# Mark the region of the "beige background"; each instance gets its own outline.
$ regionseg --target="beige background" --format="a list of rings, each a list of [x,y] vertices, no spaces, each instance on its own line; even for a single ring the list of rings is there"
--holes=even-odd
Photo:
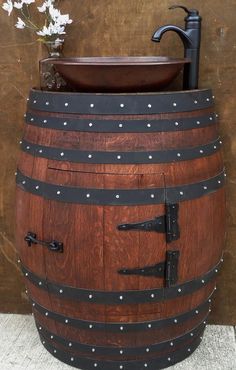
[[[18,142],[21,138],[24,125],[23,117],[29,88],[38,84],[38,60],[47,55],[34,35],[25,30],[21,31],[14,28],[15,19],[0,10],[0,152],[1,156],[0,189],[0,312],[30,312],[19,271],[17,267],[14,240],[14,174],[19,151]],[[235,167],[236,151],[236,120],[235,116],[236,80],[235,70],[236,66],[236,0],[217,0],[197,1],[181,1],[182,4],[192,8],[197,7],[203,16],[203,28],[200,79],[200,87],[211,87],[216,95],[216,108],[220,115],[220,129],[224,144],[224,155],[228,176],[228,227],[224,267],[219,280],[217,293],[211,318],[212,322],[224,324],[236,324],[236,318],[236,201],[236,171]],[[62,7],[71,14],[75,22],[69,27],[64,52],[66,56],[86,56],[163,55],[182,56],[183,50],[181,43],[176,35],[172,33],[165,36],[160,44],[151,43],[150,38],[156,28],[167,23],[183,25],[184,14],[181,10],[169,11],[168,7],[175,2],[167,0],[160,1],[148,0],[61,0]]]

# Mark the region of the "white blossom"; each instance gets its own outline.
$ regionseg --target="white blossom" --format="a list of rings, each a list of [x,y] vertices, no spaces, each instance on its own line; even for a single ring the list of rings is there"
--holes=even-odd
[[[22,8],[24,4],[29,5],[35,2],[35,0],[22,0],[19,2],[20,1],[15,1],[14,4],[14,8],[18,9],[22,9]]]
[[[43,13],[46,12],[47,8],[50,8],[48,7],[53,6],[54,0],[47,0],[41,5],[43,6],[38,7],[39,12]]]
[[[71,24],[72,22],[69,17],[69,14],[62,15],[60,11],[61,10],[56,9],[52,4],[49,8],[49,13],[53,21],[60,24],[61,25]]]
[[[61,26],[55,23],[50,23],[48,27],[46,26],[44,26],[41,30],[37,32],[38,35],[43,37],[47,36],[58,35],[65,34],[65,27],[63,26]]]
[[[15,26],[16,28],[20,29],[24,29],[26,26],[25,22],[19,17],[18,16],[18,21]]]
[[[8,16],[10,16],[13,9],[13,4],[11,0],[7,0],[5,3],[4,2],[2,6],[3,10],[4,10],[8,12]]]

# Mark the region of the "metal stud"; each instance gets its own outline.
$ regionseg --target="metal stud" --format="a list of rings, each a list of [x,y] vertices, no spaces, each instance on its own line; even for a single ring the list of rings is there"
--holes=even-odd
[[[89,299],[92,299],[93,297],[93,295],[91,293],[89,296]]]
[[[198,101],[196,100],[195,99],[194,104],[198,104]]]
[[[155,198],[155,195],[153,194],[151,194],[151,198]]]
[[[149,348],[146,348],[146,351],[147,353],[151,351],[150,350]]]
[[[214,145],[214,149],[217,149],[217,147],[218,146]]]
[[[68,324],[69,320],[67,319],[65,319],[65,323]]]
[[[202,150],[198,151],[202,154],[205,152]]]
[[[172,342],[171,341],[170,346],[174,346],[174,343]]]
[[[145,362],[144,367],[148,367],[148,364],[146,363]]]
[[[27,98],[27,101],[29,101],[29,98]]]
[[[203,325],[206,325],[206,321],[202,322],[205,324]]]
[[[35,307],[35,303],[32,303],[32,306]]]
[[[88,158],[91,159],[92,157],[91,153],[90,155],[89,153]]]
[[[24,118],[25,117],[28,115],[24,114]]]
[[[148,324],[148,327],[149,329],[153,327],[152,326],[151,324]]]
[[[198,124],[196,125],[200,125],[200,121],[195,122]]]
[[[19,141],[20,146],[22,143],[22,141]]]
[[[209,120],[212,121],[213,119],[213,117],[210,117]]]
[[[149,157],[150,160],[153,159],[153,158],[150,154]]]
[[[118,195],[117,193],[116,198],[119,199],[120,197],[119,193]]]
[[[40,325],[39,330],[42,330],[42,327]]]
[[[122,300],[123,300],[123,296],[120,296],[119,299]]]
[[[181,190],[179,193],[182,197],[184,194]]]
[[[151,126],[150,122],[149,124],[148,122],[147,127],[150,128]]]
[[[63,292],[62,288],[61,290],[60,288],[59,293],[62,294]]]
[[[215,114],[215,117],[218,118],[220,116],[217,114]]]
[[[199,311],[197,310],[194,312],[197,314],[199,314]]]
[[[50,314],[47,312],[46,311],[45,316],[48,316]]]
[[[64,152],[61,152],[60,155],[62,158],[64,156]]]
[[[120,326],[120,330],[123,331],[124,330],[123,326]]]
[[[221,262],[224,262],[224,259],[222,257]]]
[[[42,284],[41,280],[38,284],[40,287]]]
[[[174,323],[178,323],[178,320],[176,319],[174,319]]]
[[[177,105],[176,101],[175,103],[174,101],[173,106],[176,107]]]
[[[86,194],[86,197],[89,198],[90,198],[90,194]]]
[[[26,278],[28,275],[28,273],[25,273]]]
[[[37,102],[37,100],[34,100],[33,103],[36,104]]]
[[[27,183],[26,182],[25,180],[23,181],[22,182],[23,185]]]
[[[44,151],[41,149],[40,148],[39,153],[42,153]]]
[[[202,280],[203,285],[205,282],[205,280]]]
[[[60,195],[62,193],[59,191],[57,191],[57,195]]]
[[[45,341],[42,341],[43,346],[45,343]]]
[[[44,123],[46,124],[47,122],[46,118],[43,122]]]
[[[91,121],[89,124],[89,127],[92,127],[93,125],[93,123]]]
[[[121,356],[123,354],[123,350],[120,350],[119,354],[120,352]]]
[[[54,353],[57,353],[56,349],[55,351],[54,349]]]
[[[93,327],[93,325],[91,323],[89,326],[89,329],[92,329]]]
[[[46,105],[48,106],[49,104],[48,100],[45,104]]]
[[[176,156],[181,157],[181,154],[179,153],[176,154],[178,155]]]
[[[218,269],[215,269],[215,272],[218,273]]]
[[[31,118],[30,121],[33,122],[34,120],[34,118]]]
[[[155,298],[155,294],[151,294],[151,298]]]
[[[74,358],[72,356],[70,360],[73,362],[74,360]]]
[[[119,128],[122,128],[123,126],[124,125],[120,123],[119,126]]]
[[[125,105],[122,103],[120,105],[121,108],[124,108]]]
[[[191,352],[191,350],[192,349],[188,348],[188,352]]]
[[[192,333],[189,335],[192,337],[195,335]]]
[[[68,124],[66,121],[62,124],[65,126]]]
[[[207,98],[206,101],[209,102],[210,100],[210,98]]]
[[[215,99],[215,96],[213,94],[212,99]]]
[[[123,369],[123,365],[120,365],[120,369]]]
[[[181,293],[182,291],[181,287],[180,289],[179,287],[178,292]]]
[[[169,363],[171,360],[170,356],[168,359]]]
[[[29,150],[30,148],[30,146],[27,146],[26,149]]]
[[[218,184],[221,184],[221,182],[222,181],[218,180]]]
[[[178,126],[179,124],[179,122],[175,122],[175,126]]]
[[[94,363],[94,367],[97,367],[98,366],[97,363]]]
[[[209,188],[206,186],[203,187],[205,191],[206,190]]]
[[[91,108],[94,108],[94,104],[92,102],[90,105]]]
[[[91,352],[92,351],[94,353],[96,351],[95,348],[92,348]]]
[[[150,104],[148,104],[148,108],[151,108],[153,106]]]
[[[67,345],[70,347],[72,347],[72,343],[71,342]]]
[[[204,339],[202,338],[204,337],[200,337],[200,340]]]
[[[69,105],[69,103],[66,102],[65,105],[67,108]]]
[[[54,336],[52,334],[50,338],[53,339],[54,339]]]
[[[120,160],[121,158],[120,154],[119,156],[118,154],[117,159]]]

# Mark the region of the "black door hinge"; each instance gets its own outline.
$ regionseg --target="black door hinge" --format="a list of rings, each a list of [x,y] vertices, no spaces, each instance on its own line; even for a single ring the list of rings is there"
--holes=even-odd
[[[178,223],[178,216],[179,204],[166,204],[166,214],[162,216],[156,217],[154,219],[141,222],[137,223],[123,224],[117,226],[118,230],[124,231],[133,230],[154,231],[160,233],[166,233],[166,242],[169,243],[175,240],[178,240],[180,236],[180,231]]]
[[[28,232],[24,239],[27,243],[29,248],[30,247],[31,247],[33,243],[34,245],[39,244],[48,248],[50,251],[62,253],[63,251],[63,243],[53,240],[49,242],[38,240],[36,234],[31,232]]]
[[[165,285],[166,287],[170,287],[176,284],[178,280],[178,265],[180,252],[178,251],[167,251],[166,254],[166,260],[163,262],[156,264],[157,265],[148,266],[140,268],[128,269],[122,269],[118,271],[119,274],[126,275],[137,275],[149,277],[160,277],[165,279]]]

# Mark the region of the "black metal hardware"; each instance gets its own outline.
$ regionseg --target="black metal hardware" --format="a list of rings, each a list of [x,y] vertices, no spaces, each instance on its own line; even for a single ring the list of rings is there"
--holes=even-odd
[[[122,269],[118,271],[119,274],[126,275],[132,275],[149,276],[160,277],[165,278],[165,283],[166,287],[170,287],[176,284],[178,280],[178,264],[180,252],[178,251],[167,251],[166,254],[166,261],[160,263],[152,266],[148,266],[140,268],[130,269]]]
[[[160,233],[166,233],[166,239],[167,243],[169,243],[180,238],[180,232],[178,222],[178,216],[179,204],[166,204],[166,215],[161,216],[157,217],[152,220],[150,220],[138,223],[124,224],[118,225],[118,230],[124,231],[133,230],[154,231]]]
[[[186,64],[184,70],[184,89],[189,89],[189,90],[198,88],[199,66],[200,51],[201,35],[201,17],[198,10],[194,9],[187,9],[186,7],[179,5],[174,5],[169,8],[170,10],[179,8],[184,10],[188,14],[185,18],[185,30],[181,28],[174,25],[166,25],[161,27],[156,31],[152,37],[152,41],[160,42],[162,37],[165,32],[170,31],[176,32],[180,37],[184,45],[185,52],[184,54],[185,58],[189,58],[192,62],[190,64]]]
[[[54,240],[50,242],[48,242],[42,241],[37,239],[37,235],[34,233],[30,232],[29,231],[24,239],[27,243],[30,248],[32,245],[33,244],[40,244],[47,247],[50,251],[62,253],[63,251],[63,243]]]

